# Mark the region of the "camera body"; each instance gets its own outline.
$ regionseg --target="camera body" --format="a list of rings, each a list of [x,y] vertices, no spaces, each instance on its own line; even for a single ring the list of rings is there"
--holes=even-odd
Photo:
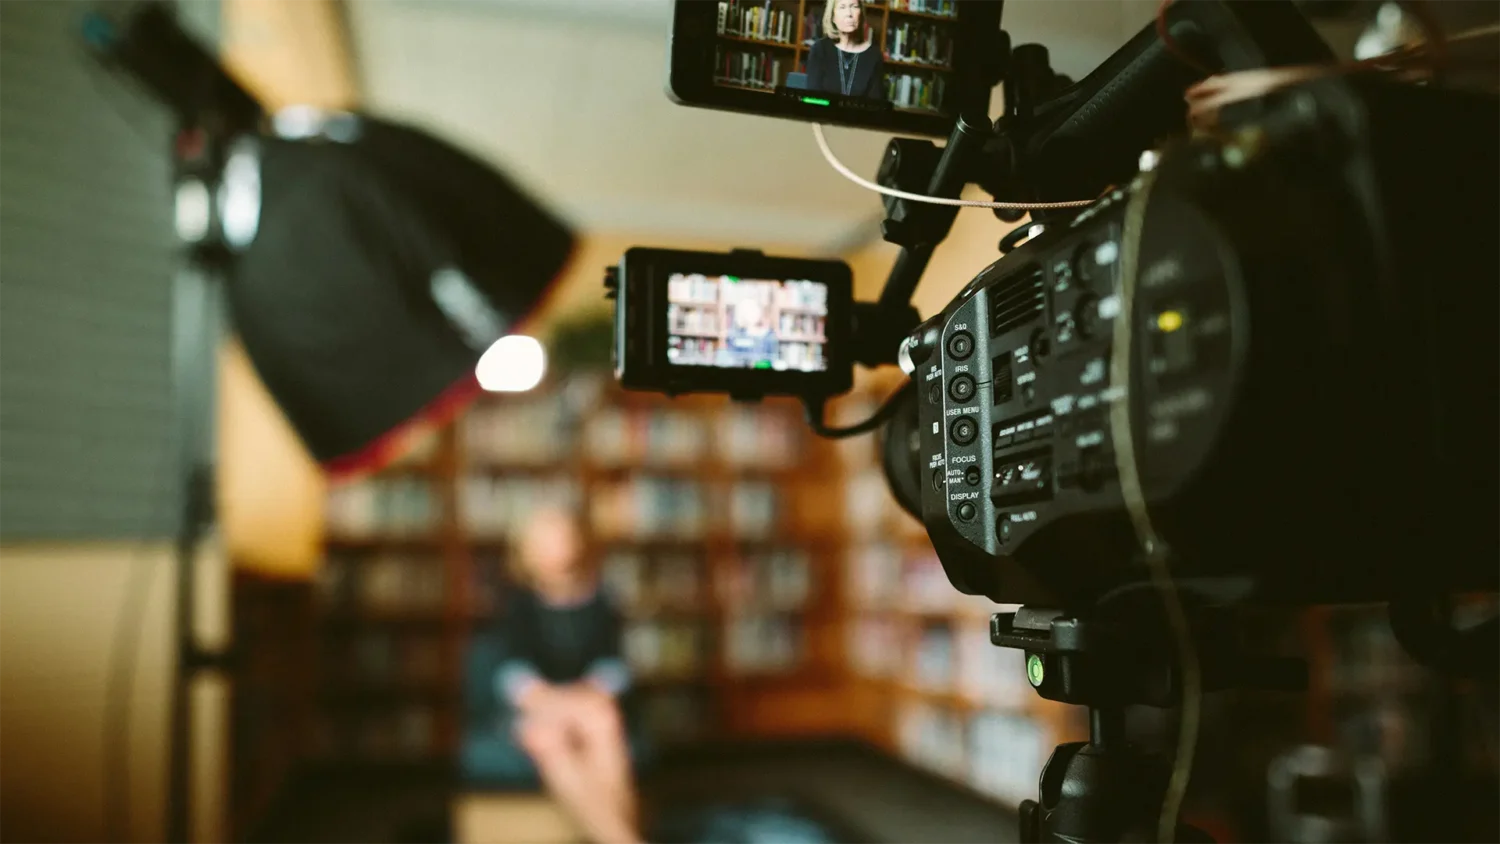
[[[615,339],[612,358],[616,379],[624,388],[666,393],[725,392],[736,398],[752,399],[767,395],[832,396],[849,390],[853,376],[850,337],[852,314],[852,278],[848,265],[840,261],[771,257],[753,249],[716,253],[637,247],[627,251],[605,281],[615,301]]]
[[[990,265],[907,341],[916,395],[916,440],[899,441],[920,488],[896,492],[919,511],[954,587],[1005,602],[1087,607],[1149,580],[1125,497],[1136,480],[1154,531],[1172,556],[1174,581],[1210,600],[1302,603],[1382,600],[1417,589],[1495,589],[1497,486],[1497,275],[1497,113],[1494,97],[1332,79],[1300,87],[1267,101],[1253,119],[1167,151],[1156,170]],[[1116,348],[1128,320],[1128,347]]]

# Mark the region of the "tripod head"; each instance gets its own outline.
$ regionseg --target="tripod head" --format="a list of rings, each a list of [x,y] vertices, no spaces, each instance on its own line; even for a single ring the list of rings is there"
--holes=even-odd
[[[1089,708],[1090,740],[1059,745],[1040,775],[1038,800],[1021,804],[1020,839],[1026,842],[1100,842],[1152,840],[1169,778],[1169,764],[1131,743],[1125,734],[1125,705],[1171,706],[1181,698],[1182,676],[1169,628],[1153,611],[1107,614],[1100,610],[1077,614],[1050,608],[1023,607],[1014,613],[996,613],[991,620],[992,644],[1023,650],[1029,683],[1045,699],[1085,706]],[[1306,686],[1306,666],[1299,660],[1254,656],[1241,649],[1231,615],[1204,609],[1188,617],[1204,692],[1237,687],[1292,691]],[[1176,841],[1210,841],[1203,832],[1179,823]]]

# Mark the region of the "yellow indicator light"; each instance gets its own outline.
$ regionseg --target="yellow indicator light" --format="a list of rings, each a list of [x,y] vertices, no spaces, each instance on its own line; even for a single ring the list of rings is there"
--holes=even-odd
[[[1184,321],[1182,313],[1175,310],[1170,310],[1159,313],[1156,320],[1157,327],[1161,332],[1168,333],[1173,332],[1181,327]]]

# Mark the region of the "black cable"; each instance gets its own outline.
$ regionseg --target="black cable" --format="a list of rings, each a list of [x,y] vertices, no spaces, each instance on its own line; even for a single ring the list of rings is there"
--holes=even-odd
[[[826,398],[805,397],[803,401],[806,421],[810,429],[819,436],[831,439],[839,439],[855,436],[873,431],[891,419],[899,409],[903,395],[915,389],[915,382],[908,381],[905,385],[892,393],[872,416],[861,422],[845,428],[829,428],[824,425],[823,420]]]

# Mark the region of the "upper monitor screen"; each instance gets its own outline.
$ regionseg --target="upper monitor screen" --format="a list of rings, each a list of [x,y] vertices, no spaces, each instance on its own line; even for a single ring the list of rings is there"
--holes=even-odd
[[[954,0],[825,0],[768,0],[753,2],[718,2],[713,85],[803,97],[839,107],[857,106],[860,101],[869,106],[937,116],[949,112],[948,93],[952,86],[957,11]]]
[[[827,369],[825,350],[828,288],[824,283],[802,280],[754,279],[694,273],[673,273],[668,280],[668,317],[667,358],[673,365],[684,365],[814,372]]]

